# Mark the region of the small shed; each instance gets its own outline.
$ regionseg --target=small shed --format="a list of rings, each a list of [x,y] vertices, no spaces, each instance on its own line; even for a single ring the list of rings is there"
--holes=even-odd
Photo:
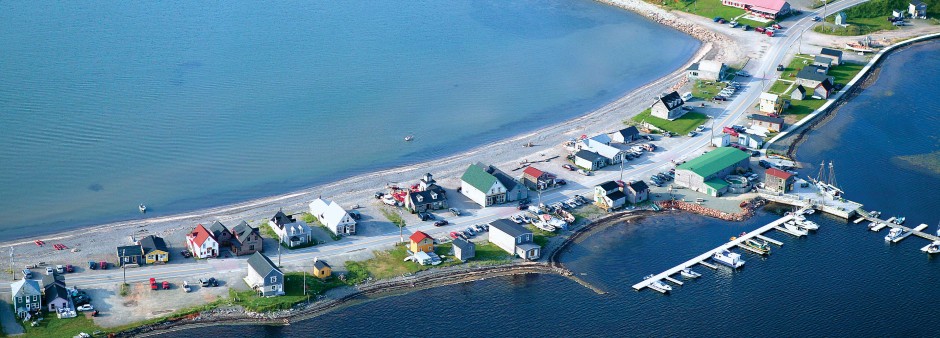
[[[798,85],[791,93],[790,95],[792,100],[803,100],[805,97],[806,92],[805,88],[801,85]]]
[[[458,260],[465,261],[475,256],[475,243],[465,240],[461,238],[457,238],[452,242],[453,246],[453,254]]]
[[[823,99],[828,99],[832,92],[834,88],[831,82],[827,79],[818,84],[814,90],[814,96]]]
[[[717,136],[712,139],[712,145],[716,147],[724,147],[730,145],[730,135],[725,133],[722,134],[718,136]]]
[[[315,259],[313,268],[313,272],[314,276],[321,279],[325,279],[330,277],[332,272],[331,270],[331,266],[324,261],[323,260]]]
[[[837,25],[843,26],[847,25],[847,16],[844,12],[840,11],[835,15],[834,19],[834,23]]]
[[[892,17],[895,18],[903,18],[905,14],[905,12],[899,9],[894,9],[892,12]]]

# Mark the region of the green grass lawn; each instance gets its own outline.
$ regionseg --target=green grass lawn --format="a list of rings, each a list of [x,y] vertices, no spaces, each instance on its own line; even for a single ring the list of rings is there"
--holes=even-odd
[[[234,299],[234,303],[243,306],[251,311],[264,312],[290,308],[294,305],[320,294],[330,289],[346,285],[346,284],[334,277],[323,280],[314,277],[306,272],[290,272],[285,274],[285,295],[274,297],[262,297],[254,290],[241,291],[229,290],[230,298]],[[306,286],[307,294],[304,296],[304,281],[306,281]],[[306,279],[303,277],[306,273]]]
[[[736,20],[739,24],[744,25],[749,25],[751,28],[752,32],[754,27],[767,27],[773,24],[776,21],[761,22],[742,18]],[[756,31],[754,34],[757,35]]]
[[[771,93],[784,95],[793,90],[789,88],[793,82],[788,82],[777,80],[767,91]]]
[[[781,73],[780,78],[790,80],[795,80],[796,75],[798,71],[807,65],[811,65],[813,61],[813,58],[806,54],[797,54],[791,61],[784,69]]]
[[[785,112],[784,118],[785,118],[787,124],[793,124],[801,120],[814,111],[820,108],[827,100],[815,99],[805,99],[803,100],[791,100],[790,107]]]
[[[710,100],[719,92],[727,86],[726,84],[719,82],[696,80],[692,88],[692,95],[697,98],[704,100]]]
[[[525,225],[525,226],[528,230],[532,231],[535,236],[553,237],[557,236],[557,233],[553,232],[546,231],[538,228],[536,226],[529,224],[531,225]]]
[[[631,119],[635,122],[642,122],[644,121],[662,129],[673,132],[681,136],[686,134],[705,122],[708,118],[705,114],[694,112],[689,112],[674,121],[670,121],[663,119],[651,116],[651,111],[648,109]]]
[[[845,85],[850,81],[863,69],[865,65],[855,63],[845,62],[842,64],[831,68],[828,74],[835,78],[835,83]]]
[[[61,319],[57,318],[55,314],[46,314],[36,327],[30,326],[29,323],[24,323],[25,334],[22,337],[72,337],[82,332],[91,334],[96,331],[103,331],[105,330],[95,324],[92,319],[86,318],[84,314],[80,312],[77,317],[73,318]]]
[[[313,215],[307,212],[305,212],[302,219],[307,223],[312,226],[316,226],[322,228],[331,238],[334,242],[342,238],[339,235],[335,234],[328,228],[323,224]]]
[[[729,20],[745,13],[742,9],[722,5],[720,0],[699,0],[687,1],[681,0],[677,1],[651,0],[645,0],[649,3],[659,5],[677,10],[702,16],[711,19],[717,16]]]
[[[533,242],[538,245],[544,248],[548,243],[551,237],[543,235],[537,235],[537,234],[533,236]]]

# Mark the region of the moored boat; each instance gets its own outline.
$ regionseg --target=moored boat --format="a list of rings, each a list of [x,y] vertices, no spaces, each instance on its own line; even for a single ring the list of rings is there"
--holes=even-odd
[[[895,224],[901,225],[905,222],[906,218],[907,217],[901,216],[897,216],[894,221]]]
[[[902,239],[908,235],[908,233],[901,228],[892,228],[886,236],[884,237],[885,241],[898,242],[901,238]]]
[[[649,287],[662,292],[667,293],[671,291],[672,287],[664,282],[660,280],[655,280],[657,281],[652,281],[649,285]],[[652,278],[654,275],[653,276],[652,274],[645,277],[644,276],[644,280]]]
[[[924,251],[929,254],[933,254],[940,253],[940,240],[936,241],[934,241],[924,248],[923,251]]]
[[[744,265],[745,261],[741,259],[741,255],[727,250],[720,250],[722,251],[715,252],[711,259],[719,263],[736,269],[741,267]]]
[[[819,228],[818,224],[812,221],[806,219],[802,217],[797,217],[795,220],[798,226],[804,229],[809,230],[818,230]]]
[[[681,276],[692,279],[701,277],[700,273],[694,271],[687,267],[681,270],[680,271]]]
[[[784,228],[788,230],[793,234],[799,236],[804,236],[808,235],[808,231],[800,227],[795,221],[791,220],[789,221],[788,221],[784,224]]]
[[[745,245],[760,252],[764,255],[770,254],[771,250],[769,244],[765,241],[759,242],[750,238],[745,241]]]
[[[139,206],[139,210],[141,213],[145,213],[147,209],[147,208],[144,204],[140,204]]]

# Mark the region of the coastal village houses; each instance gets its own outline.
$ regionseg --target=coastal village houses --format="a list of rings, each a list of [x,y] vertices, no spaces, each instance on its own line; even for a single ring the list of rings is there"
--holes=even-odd
[[[251,227],[246,221],[242,221],[231,230],[232,236],[230,246],[230,250],[234,255],[239,256],[253,254],[256,252],[263,252],[263,241],[258,228]]]
[[[687,77],[692,80],[719,81],[725,77],[728,67],[719,61],[704,60],[693,64],[687,69]]]
[[[813,65],[808,65],[799,71],[796,76],[796,84],[801,85],[807,88],[814,88],[822,82],[828,79],[831,84],[832,80],[831,77],[826,74],[827,70]]]
[[[262,297],[279,296],[285,294],[284,283],[284,274],[269,258],[260,252],[257,252],[248,258],[248,274],[244,279],[246,283]]]
[[[677,119],[685,114],[686,110],[682,109],[684,102],[677,92],[674,91],[657,99],[651,107],[651,116],[672,121],[671,120]]]
[[[311,243],[312,239],[312,235],[311,228],[303,220],[297,220],[292,216],[286,215],[283,211],[279,211],[269,220],[268,224],[277,235],[280,242],[291,248]]]
[[[750,14],[756,15],[768,19],[776,19],[781,16],[790,13],[791,7],[789,3],[783,0],[722,0],[722,5],[743,9]]]
[[[186,241],[187,247],[194,257],[205,259],[206,258],[217,257],[219,252],[219,244],[210,231],[201,224],[198,224],[186,237]]]
[[[581,150],[588,150],[597,154],[603,157],[606,165],[620,164],[624,159],[627,151],[609,145],[611,141],[611,138],[605,134],[602,134],[591,138],[579,140],[576,147]]]
[[[310,213],[322,224],[333,233],[337,235],[354,235],[356,232],[356,222],[346,210],[334,201],[329,201],[318,198],[309,204]]]
[[[409,237],[409,249],[412,253],[423,252],[433,252],[434,249],[433,244],[433,238],[429,235],[421,231],[417,231]]]
[[[417,186],[409,190],[405,196],[403,203],[403,207],[411,213],[425,212],[433,210],[440,210],[448,208],[448,204],[446,192],[443,188],[436,184],[436,180],[434,180],[432,174],[426,173]]]
[[[776,131],[778,132],[783,130],[784,120],[783,118],[780,118],[756,114],[750,116],[751,121],[751,125],[754,126],[765,128],[770,131]]]
[[[316,259],[315,258],[313,268],[313,275],[320,279],[326,279],[330,277],[332,273],[331,266],[326,262],[322,260]]]
[[[784,107],[784,100],[778,95],[767,92],[762,92],[759,98],[759,111],[770,114],[779,114],[783,111]]]
[[[832,64],[833,66],[840,65],[843,59],[843,52],[839,50],[828,48],[821,48],[820,55],[827,57],[833,60]]]
[[[452,248],[454,257],[459,260],[465,262],[471,258],[475,257],[475,244],[462,238],[456,238],[452,243]]]
[[[118,265],[121,266],[133,267],[137,267],[141,265],[143,261],[143,252],[140,246],[135,244],[136,245],[122,246],[117,247],[116,252],[118,259]]]
[[[12,301],[11,303],[18,318],[27,318],[31,317],[30,313],[37,313],[42,307],[42,292],[39,283],[35,280],[25,278],[11,283]]]
[[[702,193],[717,197],[727,192],[729,184],[723,180],[726,176],[738,170],[748,168],[749,164],[749,155],[741,150],[730,147],[724,147],[715,149],[676,167],[675,184]]]
[[[821,99],[828,99],[834,91],[834,87],[830,79],[826,79],[821,82],[814,88],[813,97]]]
[[[524,199],[528,197],[528,189],[513,178],[494,167],[478,163],[469,166],[462,176],[460,192],[475,202],[483,207]]]
[[[144,257],[144,262],[147,264],[163,264],[169,262],[169,250],[163,238],[153,235],[148,235],[139,241],[140,246]]]
[[[806,92],[805,88],[801,85],[797,85],[795,89],[792,91],[790,96],[792,100],[802,100],[806,97]]]
[[[640,136],[639,131],[636,126],[630,126],[620,130],[611,134],[612,141],[625,144],[639,140]]]
[[[513,222],[507,219],[498,219],[490,222],[490,229],[489,238],[490,242],[501,248],[510,254],[518,256],[526,260],[537,260],[541,254],[541,247],[533,242],[534,238],[533,233],[520,225]]]
[[[831,58],[827,56],[823,55],[818,55],[814,57],[813,66],[821,67],[822,68],[827,69],[828,73],[828,69],[832,67],[833,65],[834,60]]]
[[[587,149],[583,149],[578,151],[574,154],[574,164],[584,169],[593,171],[605,167],[607,162],[606,158],[595,152]]]
[[[626,196],[626,202],[634,204],[640,203],[647,200],[649,196],[649,188],[647,184],[643,181],[631,181],[626,183],[624,187],[624,192]]]
[[[770,168],[765,171],[764,184],[766,189],[769,190],[780,193],[786,193],[791,190],[795,179],[793,175],[787,172],[774,168]]]
[[[531,190],[540,191],[555,186],[556,183],[555,176],[539,169],[533,166],[528,166],[523,172],[521,179],[521,183]]]
[[[927,4],[920,0],[911,0],[909,3],[908,12],[912,18],[921,19],[926,19],[927,11]]]
[[[594,197],[595,204],[602,209],[609,211],[621,208],[626,201],[626,196],[617,182],[612,181],[608,181],[595,186]]]

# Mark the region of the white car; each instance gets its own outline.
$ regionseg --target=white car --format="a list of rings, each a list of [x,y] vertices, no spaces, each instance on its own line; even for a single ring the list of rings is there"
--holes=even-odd
[[[94,307],[90,304],[86,304],[76,308],[77,311],[90,311],[94,310]]]

